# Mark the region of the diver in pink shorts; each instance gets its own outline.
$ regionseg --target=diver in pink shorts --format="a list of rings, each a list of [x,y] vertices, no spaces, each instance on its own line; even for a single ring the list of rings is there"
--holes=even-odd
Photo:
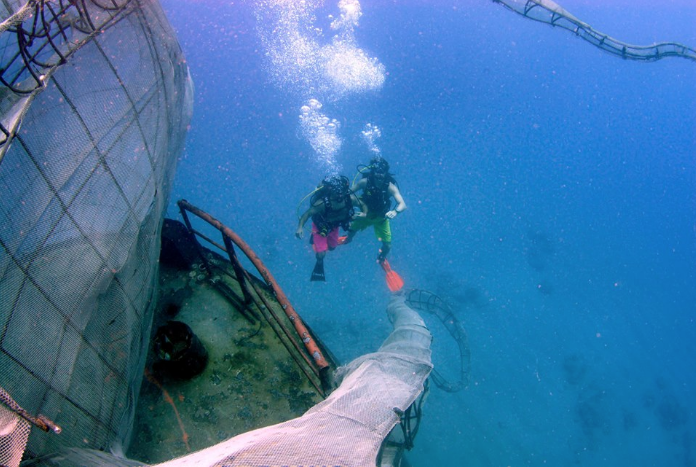
[[[303,226],[310,217],[312,218],[312,240],[313,248],[316,254],[316,262],[311,277],[311,281],[325,281],[325,277],[323,261],[327,250],[333,250],[339,243],[339,226],[348,231],[352,219],[365,216],[367,211],[366,205],[350,191],[348,178],[342,176],[332,176],[324,179],[321,184],[313,194],[310,200],[310,207],[299,219],[299,224],[295,234],[301,240],[304,236]],[[360,212],[354,210],[356,206],[360,209]]]

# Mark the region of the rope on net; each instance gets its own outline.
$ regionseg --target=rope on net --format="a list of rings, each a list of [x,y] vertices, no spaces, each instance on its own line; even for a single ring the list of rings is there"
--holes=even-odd
[[[666,57],[680,57],[696,61],[696,49],[674,42],[663,42],[646,46],[631,45],[615,39],[594,29],[571,14],[551,0],[491,0],[529,19],[565,29],[575,34],[582,39],[607,52],[625,59],[641,61],[656,61]]]
[[[62,428],[54,423],[51,419],[41,414],[35,417],[33,416],[19,405],[6,390],[0,387],[0,402],[12,412],[16,414],[28,422],[46,432],[52,431],[57,434],[61,434]]]
[[[434,368],[430,374],[435,384],[440,388],[448,392],[456,392],[466,387],[468,383],[470,368],[470,352],[466,330],[447,303],[438,296],[430,292],[424,290],[414,289],[407,293],[406,303],[415,310],[429,313],[435,316],[439,319],[458,345],[460,357],[460,370],[459,379],[453,383],[449,381]]]
[[[0,22],[0,49],[2,53],[0,60],[0,163],[16,132],[22,117],[35,95],[45,88],[49,79],[60,66],[66,63],[69,57],[87,43],[126,16],[128,5],[137,0],[113,0],[101,5],[97,0],[29,0],[15,11],[5,9],[11,15]]]
[[[109,4],[101,4],[94,0],[53,0],[29,0],[24,6],[0,24],[0,39],[4,52],[0,66],[0,82],[16,94],[28,94],[44,86],[46,78],[56,67],[65,63],[68,56],[74,52],[106,27],[120,19],[120,13],[125,10],[131,0],[122,0],[114,1]]]

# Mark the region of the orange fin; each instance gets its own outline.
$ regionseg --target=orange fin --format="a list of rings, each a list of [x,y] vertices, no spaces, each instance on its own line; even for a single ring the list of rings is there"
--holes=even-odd
[[[338,245],[342,245],[346,242],[347,236],[339,236],[338,239]]]
[[[386,280],[388,288],[392,292],[398,292],[404,285],[404,281],[396,272],[392,270],[387,260],[385,258],[381,263],[382,267],[386,273]]]

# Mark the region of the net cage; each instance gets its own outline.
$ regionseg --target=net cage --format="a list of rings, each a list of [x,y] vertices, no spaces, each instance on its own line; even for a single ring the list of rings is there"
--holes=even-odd
[[[159,4],[153,0],[3,0],[0,4],[0,295],[0,388],[28,416],[24,417],[0,403],[0,465],[17,465],[17,441],[28,435],[27,457],[71,447],[109,450],[127,446],[142,375],[153,313],[161,226],[176,166],[192,111],[193,88],[182,52]],[[59,437],[34,429],[28,434],[29,413],[64,427]]]

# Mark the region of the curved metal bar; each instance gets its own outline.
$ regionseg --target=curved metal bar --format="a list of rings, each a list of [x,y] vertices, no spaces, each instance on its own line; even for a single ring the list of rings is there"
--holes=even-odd
[[[236,234],[236,233],[209,214],[194,206],[185,200],[179,200],[177,203],[180,209],[190,212],[207,222],[218,230],[227,237],[239,248],[240,248],[256,268],[266,282],[273,290],[278,301],[287,315],[304,344],[307,350],[320,370],[328,369],[329,365],[318,346],[300,317],[294,309],[273,276],[260,259],[243,239]]]

